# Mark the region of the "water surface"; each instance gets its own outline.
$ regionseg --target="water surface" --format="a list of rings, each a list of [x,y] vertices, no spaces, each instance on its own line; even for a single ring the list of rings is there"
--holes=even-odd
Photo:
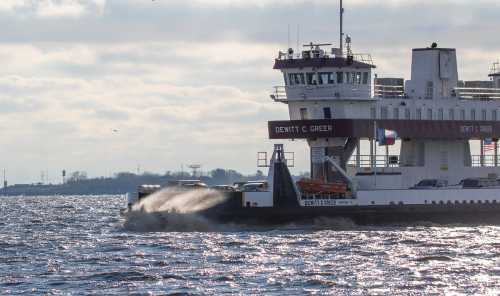
[[[495,226],[437,225],[369,227],[360,227],[346,221],[321,220],[315,225],[306,226],[290,225],[284,227],[252,229],[247,227],[228,226],[201,232],[192,231],[186,232],[136,232],[124,228],[120,210],[126,202],[122,196],[99,196],[91,197],[0,197],[0,294],[47,294],[51,295],[92,294],[122,295],[129,293],[160,295],[179,293],[189,295],[231,294],[252,295],[302,295],[306,294],[357,295],[500,295],[500,227]]]

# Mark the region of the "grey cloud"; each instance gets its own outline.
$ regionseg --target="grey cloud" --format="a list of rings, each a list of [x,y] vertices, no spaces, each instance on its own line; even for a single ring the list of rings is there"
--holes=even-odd
[[[21,19],[11,16],[3,16],[0,20],[0,25],[7,29],[0,38],[4,42],[44,42],[48,41],[69,42],[109,42],[188,41],[197,42],[204,41],[239,40],[245,42],[277,42],[286,43],[288,23],[294,28],[296,23],[302,26],[302,41],[314,40],[337,41],[337,3],[315,3],[301,2],[294,4],[288,2],[284,4],[278,2],[263,6],[245,6],[233,5],[212,7],[204,5],[194,6],[186,2],[174,1],[159,3],[116,0],[108,2],[104,14],[100,15],[90,14],[78,19],[59,20],[55,19]],[[371,46],[381,46],[414,44],[421,46],[432,40],[439,40],[457,46],[471,46],[471,42],[479,42],[499,49],[500,41],[488,33],[494,33],[500,22],[496,13],[500,8],[500,3],[471,2],[457,3],[452,1],[412,2],[406,5],[391,5],[378,1],[352,6],[346,3],[346,30],[351,33],[360,46],[367,50]]]
[[[13,113],[19,113],[36,112],[40,111],[45,108],[45,102],[31,98],[9,97],[4,97],[0,96],[0,114]]]

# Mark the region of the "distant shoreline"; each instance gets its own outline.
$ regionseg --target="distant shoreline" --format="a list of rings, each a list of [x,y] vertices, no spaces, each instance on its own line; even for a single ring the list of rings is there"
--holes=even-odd
[[[254,180],[261,180],[266,177],[259,170],[256,174],[245,176],[233,170],[216,169],[210,172],[208,176],[194,177],[189,174],[177,173],[169,173],[162,175],[147,173],[139,175],[131,173],[118,173],[115,177],[111,178],[110,177],[69,179],[65,184],[17,184],[0,189],[0,196],[45,196],[68,195],[119,195],[137,191],[138,185],[149,184],[155,184],[164,186],[170,181],[182,179],[198,179],[210,186],[215,185],[232,184],[236,182]]]

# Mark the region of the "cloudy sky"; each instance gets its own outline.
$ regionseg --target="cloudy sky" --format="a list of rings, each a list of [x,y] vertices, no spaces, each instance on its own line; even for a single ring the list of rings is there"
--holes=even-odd
[[[300,24],[300,41],[337,42],[337,0],[13,0],[0,0],[0,168],[7,168],[9,182],[38,182],[41,170],[48,171],[52,182],[58,182],[61,170],[85,170],[92,176],[108,175],[120,171],[135,171],[138,164],[142,171],[161,172],[180,169],[182,164],[201,163],[205,171],[217,167],[232,168],[248,173],[256,171],[256,151],[272,150],[272,142],[267,139],[267,120],[287,119],[286,105],[271,102],[268,96],[273,86],[281,84],[279,73],[271,69],[278,50],[287,48],[288,24],[292,29],[292,44],[296,44],[295,29]],[[372,54],[378,67],[377,74],[408,77],[411,48],[427,46],[435,40],[444,47],[457,47],[461,79],[486,79],[489,64],[500,57],[500,40],[498,36],[500,3],[496,0],[346,0],[346,30],[353,38],[354,51]],[[296,171],[308,170],[305,142],[286,142],[288,149],[296,152]]]

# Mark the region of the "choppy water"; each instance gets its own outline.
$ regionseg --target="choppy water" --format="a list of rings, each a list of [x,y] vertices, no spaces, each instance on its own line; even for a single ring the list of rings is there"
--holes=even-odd
[[[125,202],[124,198],[113,196],[95,197],[64,197],[0,198],[0,294],[171,294],[175,293],[186,294],[299,295],[310,294],[357,295],[500,295],[500,226],[465,226],[359,227],[343,221],[324,221],[312,226],[296,226],[251,230],[232,226],[216,232],[135,232],[125,229],[119,211]]]

